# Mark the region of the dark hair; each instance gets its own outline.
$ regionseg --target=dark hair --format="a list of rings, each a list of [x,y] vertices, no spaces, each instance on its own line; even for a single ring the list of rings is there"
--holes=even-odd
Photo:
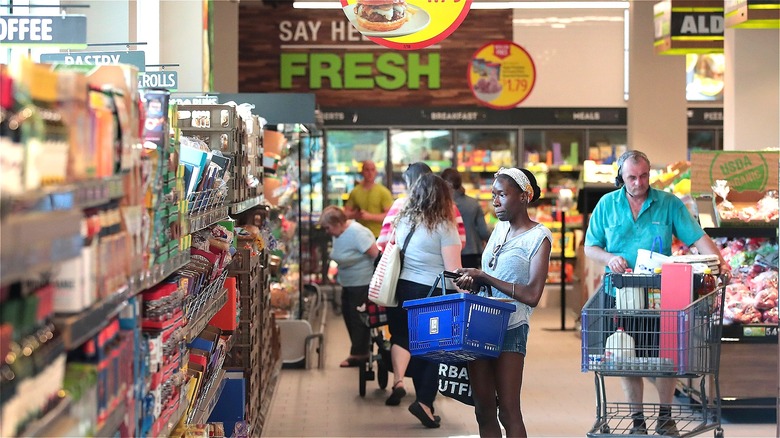
[[[452,168],[447,168],[441,173],[441,177],[447,182],[452,185],[453,189],[457,191],[461,190],[462,186],[462,179],[460,173],[456,169]]]
[[[446,182],[440,177],[431,173],[420,175],[418,184],[414,184],[409,194],[408,200],[395,219],[394,225],[397,225],[401,218],[406,217],[411,223],[425,226],[428,230],[433,230],[439,223],[454,222],[453,203],[452,192]]]
[[[615,185],[619,188],[625,184],[622,175],[622,168],[625,162],[631,159],[636,162],[639,161],[644,161],[650,166],[651,164],[649,159],[646,154],[640,151],[636,150],[626,151],[618,158],[617,163],[618,168],[617,173],[615,180]]]
[[[433,174],[432,169],[428,165],[423,162],[416,162],[411,164],[410,164],[402,176],[405,184],[406,184],[407,190],[411,191],[414,184],[419,180],[422,175],[427,174]]]
[[[529,181],[533,192],[531,198],[528,203],[533,202],[539,199],[541,192],[540,188],[536,179],[532,172],[526,169],[522,168],[517,169],[525,174]],[[501,174],[496,177],[501,178],[506,181],[511,182],[509,183],[518,190],[523,192],[518,183],[510,176],[506,174]]]

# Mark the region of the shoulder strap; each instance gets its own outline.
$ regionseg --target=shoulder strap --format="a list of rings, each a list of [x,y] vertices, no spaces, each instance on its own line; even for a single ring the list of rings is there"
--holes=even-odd
[[[411,238],[415,231],[417,225],[413,225],[408,235],[407,236],[401,249],[401,253],[404,253],[409,243]]]

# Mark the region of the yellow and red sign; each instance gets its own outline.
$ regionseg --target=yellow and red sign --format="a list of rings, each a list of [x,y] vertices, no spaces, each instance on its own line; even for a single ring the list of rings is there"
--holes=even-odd
[[[344,12],[351,24],[365,36],[376,43],[389,48],[401,50],[412,50],[421,49],[437,43],[446,38],[456,30],[468,14],[472,0],[341,0]]]
[[[471,89],[475,97],[485,105],[494,109],[508,109],[513,108],[526,99],[534,87],[536,76],[535,66],[531,57],[525,49],[510,41],[494,41],[485,45],[474,54],[468,68],[467,78]]]

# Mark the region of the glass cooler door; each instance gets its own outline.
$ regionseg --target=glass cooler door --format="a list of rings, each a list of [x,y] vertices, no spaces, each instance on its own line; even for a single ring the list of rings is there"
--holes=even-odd
[[[457,169],[461,174],[466,194],[479,200],[490,224],[497,220],[493,214],[493,209],[491,201],[491,194],[494,175],[501,167],[513,167],[516,161],[514,154],[517,149],[517,142],[518,134],[516,130],[457,130],[456,135],[456,151]]]
[[[387,185],[386,169],[387,157],[387,130],[327,130],[326,137],[327,188],[325,192],[327,196],[326,205],[334,205],[343,206],[348,198],[350,192],[361,179],[360,172],[360,163],[365,160],[371,160],[375,162],[378,172],[377,183]]]
[[[422,161],[429,165],[434,173],[438,174],[444,169],[453,165],[452,136],[452,131],[431,129],[427,130],[390,130],[390,136],[392,167],[392,191],[394,198],[406,192],[402,176],[409,164]]]

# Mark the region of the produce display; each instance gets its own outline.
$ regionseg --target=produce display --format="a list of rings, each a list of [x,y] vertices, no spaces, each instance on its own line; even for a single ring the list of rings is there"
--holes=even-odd
[[[726,287],[724,314],[724,325],[737,324],[778,324],[778,244],[762,238],[740,238],[736,239],[718,239],[717,242],[721,248],[721,253],[732,268],[733,277]]]

